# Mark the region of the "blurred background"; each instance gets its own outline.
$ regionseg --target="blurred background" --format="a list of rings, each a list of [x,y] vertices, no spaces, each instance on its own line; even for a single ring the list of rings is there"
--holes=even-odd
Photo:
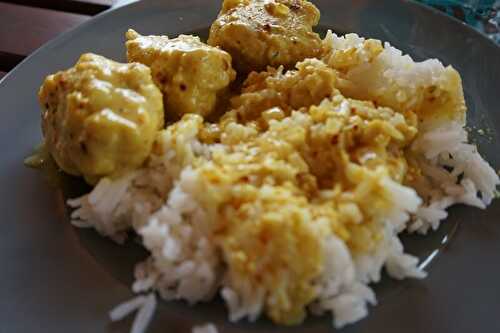
[[[498,43],[500,43],[500,0],[419,0],[419,2],[432,6],[472,26],[487,35]]]

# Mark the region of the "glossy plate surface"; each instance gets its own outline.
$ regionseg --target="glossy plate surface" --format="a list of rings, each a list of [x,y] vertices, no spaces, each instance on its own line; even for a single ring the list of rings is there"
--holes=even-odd
[[[83,52],[95,52],[122,62],[125,58],[124,33],[130,27],[144,34],[167,34],[171,36],[192,32],[205,32],[217,14],[220,1],[196,0],[147,0],[104,13],[44,46],[4,78],[0,85],[0,191],[2,219],[0,226],[0,261],[4,265],[0,271],[0,332],[128,332],[132,318],[119,323],[110,323],[106,314],[114,305],[131,297],[132,266],[146,254],[133,242],[122,248],[88,230],[77,230],[70,226],[64,200],[84,190],[80,181],[66,177],[61,190],[50,187],[39,172],[25,168],[22,162],[40,140],[40,114],[36,97],[39,85],[47,74],[72,66]],[[405,237],[407,248],[428,263],[429,278],[421,281],[397,281],[386,279],[375,288],[380,305],[372,309],[368,318],[340,332],[394,333],[405,332],[464,332],[500,332],[500,264],[500,202],[496,201],[487,211],[461,207],[453,208],[449,218],[438,232],[426,237],[417,236]],[[489,40],[458,21],[411,2],[380,0],[315,0],[322,13],[320,30],[332,29],[338,32],[353,32],[387,41],[418,59],[436,57],[458,69],[462,75],[469,109],[468,117],[472,135],[481,152],[497,170],[500,166],[499,142],[500,124],[500,48]],[[182,302],[160,303],[149,332],[190,332],[191,326],[209,321],[216,323],[221,333],[266,332],[333,332],[329,316],[309,318],[302,326],[291,328],[276,327],[265,319],[251,325],[245,322],[231,324],[226,319],[227,315],[221,300],[191,307]],[[486,135],[479,135],[477,129],[483,129]]]

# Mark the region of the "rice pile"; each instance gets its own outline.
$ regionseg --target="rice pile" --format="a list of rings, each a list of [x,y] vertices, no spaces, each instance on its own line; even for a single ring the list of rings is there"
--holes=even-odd
[[[159,134],[152,154],[144,167],[118,179],[102,179],[90,194],[68,202],[74,209],[71,220],[76,227],[90,227],[118,242],[123,242],[131,229],[141,236],[144,246],[152,255],[135,268],[134,293],[156,292],[165,300],[183,299],[191,304],[210,300],[219,292],[227,305],[231,322],[246,318],[253,322],[264,312],[277,322],[291,324],[301,322],[307,313],[319,315],[329,311],[333,316],[333,325],[338,328],[360,320],[368,314],[368,306],[378,303],[370,284],[379,282],[383,268],[394,279],[424,278],[427,274],[419,268],[417,258],[405,252],[398,236],[403,231],[425,233],[435,230],[447,216],[446,208],[459,203],[484,209],[493,199],[499,177],[468,140],[465,126],[465,107],[460,77],[454,69],[432,59],[418,63],[391,46],[350,34],[340,38],[330,31],[324,41],[327,53],[322,60],[305,60],[291,75],[278,70],[265,77],[268,91],[273,79],[296,75],[307,77],[316,73],[332,73],[333,90],[331,96],[289,112],[274,108],[257,115],[265,125],[262,129],[251,123],[232,121],[231,114],[222,120],[219,141],[206,140],[208,127],[200,116],[188,115]],[[118,320],[138,309],[132,333],[144,332],[156,306],[154,293],[123,304],[111,312],[111,320]],[[364,162],[354,162],[344,155],[360,140],[367,140],[373,131],[384,136],[373,136],[373,141],[381,140],[374,153],[384,157],[380,163],[368,154]],[[214,333],[217,329],[212,325],[195,328],[193,332]],[[360,133],[351,134],[356,125],[361,128]]]

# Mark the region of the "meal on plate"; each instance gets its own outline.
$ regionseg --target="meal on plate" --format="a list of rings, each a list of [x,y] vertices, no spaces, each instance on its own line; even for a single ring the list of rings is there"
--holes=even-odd
[[[454,204],[465,204],[484,209],[494,198],[500,178],[469,142],[465,128],[466,109],[460,75],[454,68],[434,59],[418,62],[387,43],[350,34],[341,37],[329,31],[324,39],[312,30],[321,15],[313,4],[304,0],[224,0],[220,14],[211,27],[207,44],[195,36],[143,36],[133,30],[126,32],[127,63],[119,63],[96,54],[83,54],[74,67],[47,77],[39,92],[45,147],[60,168],[68,174],[82,177],[94,188],[90,193],[67,202],[73,208],[72,223],[80,227],[90,227],[120,243],[134,230],[151,256],[136,266],[133,292],[149,293],[117,307],[110,315],[115,320],[138,308],[133,332],[143,332],[155,306],[155,293],[165,300],[182,299],[192,304],[213,299],[218,293],[225,300],[231,322],[245,318],[253,322],[263,314],[280,325],[298,325],[310,314],[332,313],[335,328],[361,320],[377,301],[370,285],[379,281],[383,269],[395,279],[426,277],[416,257],[406,253],[398,236],[401,232],[427,233],[447,217],[447,208]],[[195,332],[215,332],[215,327],[209,325]]]

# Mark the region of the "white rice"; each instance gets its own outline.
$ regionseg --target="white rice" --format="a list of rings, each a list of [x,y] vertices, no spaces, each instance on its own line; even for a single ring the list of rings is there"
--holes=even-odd
[[[325,261],[325,272],[317,284],[321,295],[311,307],[312,312],[318,314],[328,311],[333,313],[334,325],[338,328],[357,321],[369,314],[367,306],[376,304],[375,294],[367,284],[379,281],[383,266],[393,278],[423,278],[426,274],[418,268],[418,259],[405,253],[397,235],[404,230],[426,233],[429,228],[436,229],[441,221],[447,217],[446,209],[456,203],[463,203],[483,208],[488,204],[499,181],[497,176],[475,150],[458,151],[456,147],[467,145],[460,140],[453,145],[448,142],[444,143],[445,150],[429,153],[432,158],[425,161],[430,165],[450,175],[443,167],[450,166],[463,170],[465,177],[459,185],[453,183],[457,176],[452,176],[449,182],[460,189],[453,195],[447,195],[423,205],[415,191],[387,179],[382,180],[394,193],[394,211],[387,217],[385,241],[381,242],[374,253],[352,258],[345,244],[334,236],[324,240]],[[142,237],[144,245],[152,254],[151,258],[136,267],[136,281],[133,286],[134,292],[142,292],[155,288],[164,299],[184,299],[191,303],[211,299],[222,283],[221,295],[227,304],[231,321],[236,321],[246,317],[252,321],[258,319],[263,307],[263,291],[246,288],[248,292],[238,295],[221,280],[221,259],[211,244],[209,236],[202,223],[208,218],[190,194],[197,174],[188,167],[184,169],[163,206],[149,216],[146,223],[136,230]],[[130,303],[126,303],[112,312],[111,318],[116,321],[140,307],[133,333],[144,332],[145,323],[151,316],[150,312],[154,305],[146,303],[142,295]],[[85,220],[84,226],[91,224],[102,233],[116,237],[123,229],[123,218],[106,220],[102,217],[94,220]],[[90,195],[104,191],[112,197],[111,191],[124,197],[123,182],[133,185],[130,177],[113,182],[102,180]],[[71,202],[73,206],[80,202],[77,217],[94,216],[100,212],[102,205],[94,207],[86,196]],[[415,142],[414,149],[422,149],[422,141],[434,139],[433,131],[431,135],[423,136]],[[460,163],[439,158],[444,153],[451,153]],[[426,146],[435,148],[440,139]],[[107,210],[105,216],[113,215],[113,210]],[[476,190],[476,186],[480,187],[481,199]],[[411,221],[410,214],[415,214],[415,219]],[[115,208],[120,205],[114,200]],[[458,134],[455,138],[464,138]]]
[[[192,332],[193,333],[218,333],[218,331],[215,325],[211,323],[210,323],[199,326],[197,326],[193,327]]]
[[[144,304],[146,300],[146,296],[139,296],[120,304],[110,311],[109,315],[111,320],[113,321],[117,321],[121,320],[144,305]]]
[[[119,242],[124,241],[126,230],[133,229],[141,236],[144,245],[152,254],[146,261],[138,264],[135,270],[136,280],[132,287],[134,292],[157,291],[165,300],[182,299],[192,304],[212,299],[218,290],[228,306],[230,321],[236,321],[246,317],[252,321],[258,318],[264,307],[265,291],[242,285],[243,281],[230,281],[224,277],[223,260],[213,244],[208,226],[215,213],[203,209],[199,201],[198,175],[189,165],[195,156],[210,157],[211,153],[223,148],[217,145],[206,146],[197,141],[196,118],[193,127],[180,129],[175,138],[167,132],[162,139],[162,155],[153,158],[145,168],[116,180],[102,179],[90,194],[67,202],[74,210],[71,223],[79,227],[93,227],[100,233]],[[414,189],[401,185],[388,178],[379,179],[382,187],[390,189],[394,209],[383,220],[384,236],[373,253],[353,256],[344,242],[333,235],[323,240],[324,271],[315,283],[319,296],[309,308],[313,314],[332,313],[334,326],[339,328],[364,318],[368,313],[368,306],[377,304],[376,296],[368,284],[379,282],[384,267],[390,276],[397,279],[426,277],[426,273],[419,268],[417,258],[406,253],[397,235],[404,231],[424,233],[431,229],[435,230],[447,216],[446,209],[455,204],[460,203],[484,209],[490,203],[500,182],[498,175],[480,155],[475,146],[467,143],[467,135],[461,118],[440,126],[423,128],[411,148],[423,157],[419,162],[424,174],[435,189],[424,198],[420,198]],[[405,95],[397,97],[406,103],[415,103],[409,97],[416,88],[434,82],[443,75],[445,68],[436,59],[418,63],[387,44],[381,55],[374,61],[360,49],[360,66],[349,75],[355,82],[365,75],[374,78],[367,89],[380,90],[387,81],[404,90]],[[115,308],[110,313],[111,320],[119,320],[134,311],[138,312],[132,328],[133,333],[144,333],[156,306],[155,295],[137,297]],[[329,38],[341,49],[362,43],[364,39],[354,35],[343,38],[329,34]],[[218,330],[211,324],[193,328],[193,333],[214,333]],[[365,64],[368,60],[377,62],[376,72],[371,72]],[[237,282],[239,293],[233,287]]]
[[[448,216],[446,209],[455,204],[459,203],[485,209],[491,202],[495,195],[495,190],[500,183],[500,179],[494,170],[479,154],[476,147],[467,143],[468,136],[466,131],[458,122],[452,122],[420,134],[411,148],[426,157],[420,164],[421,168],[438,190],[434,193],[432,200],[418,209],[415,221],[409,226],[409,231],[417,231],[424,234],[430,229],[436,230],[444,219]],[[450,172],[445,168],[451,168]],[[458,177],[462,177],[460,183]]]
[[[438,59],[429,59],[422,62],[415,62],[409,55],[405,55],[399,50],[387,43],[382,44],[378,41],[365,39],[355,34],[350,34],[340,37],[329,31],[323,43],[325,48],[332,50],[323,60],[332,67],[344,73],[338,83],[340,92],[347,97],[359,99],[376,101],[379,105],[390,107],[399,112],[416,109],[425,100],[425,92],[430,88],[435,87],[437,91],[441,89],[452,97],[441,106],[445,108],[459,108],[455,114],[456,120],[464,125],[465,120],[465,108],[461,105],[453,105],[454,101],[464,98],[459,75],[451,66],[445,67]],[[342,52],[353,51],[355,61],[345,66],[345,64],[336,62],[338,55],[342,58]],[[441,113],[437,112],[433,117],[439,118]],[[373,50],[381,50],[380,54]],[[434,121],[430,123],[438,123]]]
[[[153,279],[155,285],[160,286],[159,290],[162,297],[168,300],[175,299],[184,299],[193,304],[199,301],[212,299],[217,287],[217,279],[219,260],[215,248],[209,239],[209,230],[205,227],[206,220],[205,213],[191,196],[183,191],[182,186],[190,182],[189,177],[193,177],[193,171],[187,168],[181,174],[179,182],[170,193],[167,203],[151,216],[147,224],[137,231],[142,237],[144,245],[152,254],[149,265],[142,266],[146,271],[141,273],[148,279]]]
[[[156,306],[156,297],[154,293],[152,293],[147,296],[138,296],[133,299],[123,303],[119,305],[109,312],[109,316],[112,321],[117,321],[122,319],[133,312],[137,310],[137,313],[131,328],[131,333],[145,333],[148,326],[154,314]]]

